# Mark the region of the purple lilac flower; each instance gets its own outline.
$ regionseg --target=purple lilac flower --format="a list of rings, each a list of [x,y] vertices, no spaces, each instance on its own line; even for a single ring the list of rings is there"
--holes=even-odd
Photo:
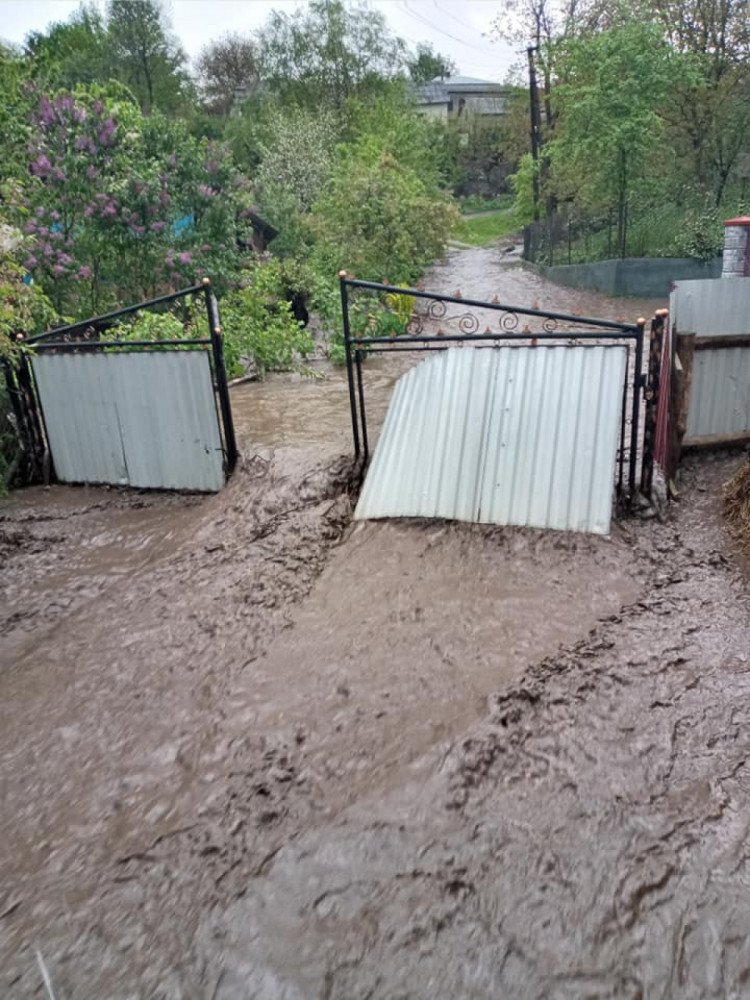
[[[46,210],[45,210],[44,206],[39,206],[36,211],[36,213],[37,217],[42,218],[44,215]]]
[[[98,176],[98,170],[93,165],[89,165],[86,170],[86,175],[89,180],[95,180]]]
[[[146,230],[144,226],[138,225],[134,225],[130,228],[132,228],[133,233],[140,236],[144,234]]]
[[[116,207],[112,201],[104,207],[102,211],[102,215],[109,218],[113,217],[117,215],[117,211]]]
[[[168,161],[170,166],[174,168],[175,167],[177,166],[177,159],[175,153],[171,154]]]
[[[57,263],[52,269],[53,276],[56,278],[61,278],[65,273],[65,268]]]
[[[28,220],[24,226],[24,232],[28,234],[37,233],[37,226],[33,220]]]
[[[63,170],[59,167],[55,167],[53,171],[53,176],[56,181],[61,182],[65,181],[66,176]]]
[[[78,273],[79,277],[84,280],[88,279],[91,275],[91,271],[88,266],[84,265],[79,268]]]
[[[191,253],[187,252],[181,252],[178,257],[179,262],[184,265],[190,264],[192,261],[192,257]]]
[[[55,211],[51,211],[50,214],[50,218],[55,221],[56,221],[60,220],[61,216],[59,212]]]
[[[28,270],[32,269],[38,264],[37,258],[32,255],[26,259],[24,263],[24,267]]]
[[[52,248],[51,244],[47,243],[43,247],[43,251],[44,255],[48,257],[52,256],[53,252],[53,248]]]
[[[76,150],[80,151],[87,150],[89,143],[89,137],[81,135],[77,137],[75,144]]]
[[[74,261],[68,254],[62,253],[58,257],[58,262],[63,265],[70,265]]]
[[[200,246],[200,251],[204,253],[210,251],[210,245],[206,244],[204,244]]]
[[[84,209],[84,216],[89,217],[93,215],[94,208],[93,206],[89,204]]]
[[[36,161],[33,162],[30,167],[31,173],[43,177],[48,176],[51,166],[49,159],[45,154],[40,154]]]
[[[163,206],[168,206],[171,202],[171,198],[167,191],[163,190],[160,196],[160,201]]]
[[[206,169],[208,173],[213,175],[217,173],[219,168],[219,164],[213,160],[209,160],[206,164]]]
[[[200,183],[198,189],[201,196],[208,198],[216,196],[218,192],[204,183]]]
[[[50,102],[46,95],[41,95],[39,107],[39,118],[41,123],[45,125],[51,125],[54,121],[54,112]]]
[[[51,231],[46,227],[40,227],[36,230],[39,237],[48,237]]]

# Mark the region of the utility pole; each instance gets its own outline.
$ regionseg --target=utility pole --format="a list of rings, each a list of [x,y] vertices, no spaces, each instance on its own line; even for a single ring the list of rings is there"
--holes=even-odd
[[[539,50],[537,46],[528,46],[527,51],[529,70],[530,117],[531,154],[534,166],[533,189],[534,221],[538,221],[539,217],[540,186],[539,181],[539,155],[541,140],[541,125],[539,97],[534,59],[534,53]]]

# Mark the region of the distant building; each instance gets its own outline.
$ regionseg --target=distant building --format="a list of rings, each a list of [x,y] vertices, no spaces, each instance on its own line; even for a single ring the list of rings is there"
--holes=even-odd
[[[415,89],[416,106],[425,114],[446,120],[458,118],[469,114],[492,118],[499,118],[509,113],[509,98],[512,88],[489,81],[467,76],[437,77],[428,83]]]

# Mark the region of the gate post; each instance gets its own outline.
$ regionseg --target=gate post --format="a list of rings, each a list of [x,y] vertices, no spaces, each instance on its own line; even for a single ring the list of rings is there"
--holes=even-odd
[[[343,325],[347,371],[353,439],[356,460],[360,455],[360,445],[354,377],[351,349],[351,338],[349,321],[348,298],[346,279],[346,271],[343,270],[339,272]]]
[[[234,471],[238,456],[223,351],[223,339],[217,304],[212,292],[209,279],[204,279],[203,282],[216,377],[217,390],[222,415],[227,455],[227,473]]]
[[[650,329],[650,343],[648,373],[646,381],[645,392],[646,405],[645,412],[643,450],[641,472],[641,492],[650,500],[653,486],[653,471],[656,442],[657,416],[660,403],[659,397],[664,336],[665,313],[659,310],[652,319]]]
[[[646,321],[643,317],[636,321],[637,331],[635,353],[635,364],[634,368],[631,435],[629,463],[629,503],[633,503],[635,499],[637,475],[637,456],[639,440],[639,426],[641,395],[643,384],[643,352]]]

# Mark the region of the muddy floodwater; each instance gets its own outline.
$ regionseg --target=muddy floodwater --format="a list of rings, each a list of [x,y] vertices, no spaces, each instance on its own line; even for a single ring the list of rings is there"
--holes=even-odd
[[[747,564],[737,555],[721,521],[720,490],[741,459],[725,455],[686,461],[679,500],[665,517],[615,522],[610,538],[414,520],[353,524],[348,399],[342,373],[320,365],[320,378],[281,377],[232,389],[243,460],[223,494],[205,498],[57,486],[20,491],[0,507],[0,998],[44,997],[40,955],[58,1000],[223,1000],[337,998],[571,998],[737,998],[750,995],[750,772],[750,614]],[[616,301],[551,285],[517,266],[504,266],[501,248],[456,251],[425,279],[429,288],[600,316],[635,318],[663,303]],[[367,362],[368,414],[375,432],[404,361],[379,358]]]

